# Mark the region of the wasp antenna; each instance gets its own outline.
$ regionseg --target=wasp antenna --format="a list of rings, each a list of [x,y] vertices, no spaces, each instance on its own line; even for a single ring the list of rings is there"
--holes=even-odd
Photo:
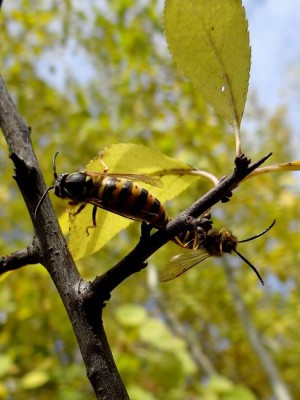
[[[269,227],[262,232],[256,235],[246,239],[239,241],[237,242],[240,243],[244,243],[255,239],[263,235],[269,231],[275,224],[276,220],[274,220]]]
[[[52,166],[53,170],[54,178],[57,179],[56,164],[56,159],[59,153],[60,152],[56,152],[53,157]]]
[[[37,219],[37,215],[41,205],[45,198],[45,197],[50,190],[54,189],[54,186],[50,186],[43,194],[38,203],[35,210],[34,216],[35,220]]]
[[[253,264],[251,264],[249,260],[248,260],[240,253],[235,249],[232,250],[249,266],[255,273],[258,278],[262,284],[263,286],[264,284],[264,282],[261,276],[256,268]]]

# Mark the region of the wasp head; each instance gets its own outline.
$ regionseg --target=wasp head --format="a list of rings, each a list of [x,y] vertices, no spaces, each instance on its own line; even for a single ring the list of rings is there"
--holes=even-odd
[[[224,228],[219,229],[213,228],[208,231],[204,244],[205,249],[211,256],[220,257],[225,253],[230,253],[235,250],[238,242],[236,237]]]

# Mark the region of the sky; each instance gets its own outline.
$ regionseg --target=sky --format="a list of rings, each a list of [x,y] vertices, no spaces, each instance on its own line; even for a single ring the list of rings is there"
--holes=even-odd
[[[250,39],[252,50],[252,59],[250,81],[249,89],[257,92],[259,101],[262,106],[274,111],[279,105],[284,104],[288,106],[288,120],[292,125],[295,135],[300,136],[300,83],[295,83],[300,77],[300,0],[287,0],[283,1],[269,0],[244,0],[243,3],[245,7],[249,23]],[[296,75],[297,70],[298,78]]]

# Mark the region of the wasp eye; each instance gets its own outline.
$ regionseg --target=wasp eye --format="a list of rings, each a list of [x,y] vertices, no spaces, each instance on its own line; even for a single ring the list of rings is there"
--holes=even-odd
[[[222,248],[223,252],[228,253],[230,253],[235,247],[235,243],[233,242],[223,242]]]

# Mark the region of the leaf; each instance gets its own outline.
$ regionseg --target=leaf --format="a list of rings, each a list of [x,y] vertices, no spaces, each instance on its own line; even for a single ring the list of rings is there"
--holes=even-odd
[[[176,175],[179,170],[188,172],[194,169],[180,161],[166,156],[156,150],[141,145],[129,144],[117,144],[105,149],[104,154],[104,161],[109,167],[109,172],[114,173],[132,173],[158,175],[168,174],[160,177],[164,185],[163,188],[149,185],[142,183],[141,185],[151,192],[163,204],[167,201],[177,196],[195,182],[199,180],[199,177],[193,176],[184,176]],[[86,228],[92,224],[92,206],[88,204],[76,217],[72,217],[70,221],[70,225],[69,248],[74,258],[78,260],[97,251],[112,239],[119,232],[129,226],[133,221],[102,209],[97,209],[97,228],[89,230],[89,235],[87,237]],[[98,157],[89,162],[85,169],[89,171],[102,172],[103,168]]]
[[[164,12],[164,28],[168,46],[174,60],[183,74],[187,76],[200,91],[204,97],[215,109],[218,113],[230,123],[239,127],[244,109],[248,88],[250,65],[250,51],[248,27],[244,8],[240,0],[191,0],[187,1],[175,0],[166,0]]]
[[[14,369],[14,364],[11,358],[7,355],[0,355],[0,377],[3,377]]]
[[[155,396],[150,393],[152,392],[147,391],[141,387],[134,384],[131,384],[127,389],[131,400],[141,400],[139,399],[148,400],[155,400],[156,398]]]
[[[21,384],[24,389],[35,389],[40,387],[44,385],[48,382],[50,378],[49,374],[44,371],[34,370],[25,375],[22,379]]]
[[[234,386],[234,387],[230,393],[226,394],[222,397],[222,400],[241,400],[239,399],[248,400],[255,400],[258,398],[246,387],[239,385]]]
[[[174,341],[172,336],[163,323],[159,320],[151,318],[142,325],[140,331],[140,339],[146,343],[147,343],[162,350],[168,350],[171,348],[178,348],[173,344],[178,344],[182,345],[181,339],[174,338]]]
[[[123,327],[128,326],[132,327],[139,326],[143,324],[147,318],[147,314],[146,313],[145,308],[135,304],[123,304],[116,309],[115,314],[116,319]]]
[[[207,385],[207,387],[215,392],[220,394],[230,393],[234,386],[232,382],[227,378],[223,376],[217,375],[211,377]]]

